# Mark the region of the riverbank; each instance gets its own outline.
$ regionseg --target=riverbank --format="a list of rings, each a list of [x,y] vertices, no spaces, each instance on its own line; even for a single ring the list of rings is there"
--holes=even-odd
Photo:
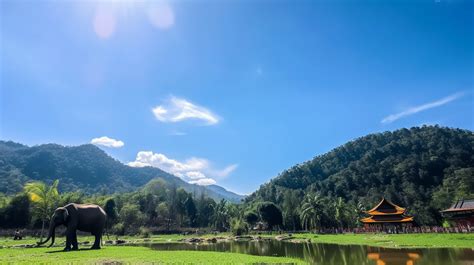
[[[302,234],[293,234],[292,237],[302,240],[310,240],[314,243],[328,243],[349,245],[350,244],[375,246],[395,248],[474,248],[474,234],[440,234],[436,233],[416,234],[347,234],[325,235],[319,235],[307,233]]]
[[[63,252],[61,248],[57,247],[53,248],[31,248],[27,249],[21,248],[8,248],[0,249],[0,264],[120,264],[124,263],[131,264],[140,264],[146,263],[163,264],[253,264],[257,263],[284,264],[306,264],[301,260],[283,257],[276,257],[256,256],[234,253],[215,252],[183,251],[157,251],[146,247],[134,246],[106,246],[100,250],[94,250],[84,249],[77,251]]]
[[[299,242],[326,243],[348,245],[363,245],[396,248],[474,248],[474,234],[439,234],[435,233],[415,234],[333,234],[327,235],[307,233],[283,234],[270,234],[235,237],[227,233],[220,233],[220,234],[190,235],[173,234],[171,235],[154,235],[148,238],[144,238],[136,236],[112,236],[108,239],[104,236],[104,246],[120,244],[134,245],[150,243],[210,243],[218,241],[241,240],[265,240],[272,239]],[[27,237],[23,240],[17,241],[5,237],[0,239],[0,247],[6,248],[15,247],[22,248],[33,247],[38,240],[37,238]],[[79,244],[85,247],[89,246],[93,242],[94,238],[90,236],[78,236]],[[55,246],[62,246],[64,243],[64,237],[58,237]]]

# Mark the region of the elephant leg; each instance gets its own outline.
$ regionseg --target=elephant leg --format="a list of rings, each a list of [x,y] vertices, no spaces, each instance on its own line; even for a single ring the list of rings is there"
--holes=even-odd
[[[66,245],[64,249],[64,251],[70,251],[71,249],[71,238],[70,233],[66,232]]]
[[[101,237],[100,233],[95,233],[94,236],[95,236],[95,240],[93,246],[92,245],[91,249],[100,249],[100,241]]]
[[[77,234],[76,231],[72,231],[72,243],[71,241],[72,246],[72,250],[78,250]]]

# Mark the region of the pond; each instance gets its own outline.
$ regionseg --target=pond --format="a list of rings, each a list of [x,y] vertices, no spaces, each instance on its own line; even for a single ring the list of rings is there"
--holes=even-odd
[[[186,250],[209,251],[232,252],[264,256],[281,256],[297,258],[304,260],[311,264],[324,265],[341,265],[345,264],[350,265],[372,265],[376,264],[395,265],[455,265],[474,265],[474,249],[440,248],[410,249],[396,249],[355,245],[344,245],[313,243],[296,243],[283,241],[271,240],[269,241],[249,241],[245,242],[239,241],[222,242],[206,244],[168,243],[148,244],[152,249],[161,250]]]

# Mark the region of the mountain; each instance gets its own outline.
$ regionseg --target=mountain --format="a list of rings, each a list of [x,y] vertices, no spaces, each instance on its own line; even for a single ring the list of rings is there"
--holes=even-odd
[[[295,219],[299,218],[293,209],[300,207],[305,194],[318,194],[328,203],[324,206],[329,214],[332,210],[333,204],[339,197],[349,205],[361,204],[367,209],[374,205],[384,196],[407,208],[419,224],[440,224],[442,219],[438,211],[449,206],[455,199],[474,196],[474,135],[472,131],[431,126],[425,126],[368,135],[354,140],[326,153],[284,171],[268,183],[263,185],[245,200],[249,204],[261,201],[270,201],[276,203],[283,211],[284,217],[293,214]]]
[[[212,191],[217,194],[228,199],[230,201],[241,201],[245,196],[233,193],[220,186],[216,185],[210,185],[205,187],[207,188],[207,189]]]
[[[46,144],[31,147],[9,141],[0,141],[0,192],[7,193],[19,192],[27,181],[36,180],[51,182],[55,179],[60,179],[60,191],[68,191],[81,190],[87,193],[107,193],[131,191],[143,186],[153,178],[161,178],[169,185],[183,188],[187,191],[199,195],[203,193],[216,200],[224,199],[234,202],[240,202],[243,196],[228,191],[218,186],[209,188],[202,186],[190,184],[175,176],[156,168],[149,167],[137,168],[127,166],[109,156],[102,149],[90,144],[75,146],[63,146],[55,144]]]

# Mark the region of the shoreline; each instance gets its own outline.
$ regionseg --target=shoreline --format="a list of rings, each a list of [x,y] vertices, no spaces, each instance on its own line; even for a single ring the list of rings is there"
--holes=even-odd
[[[374,247],[395,248],[399,249],[428,248],[474,248],[474,233],[458,234],[440,234],[434,233],[412,234],[388,234],[378,233],[356,234],[319,234],[305,233],[283,234],[253,235],[233,236],[227,233],[222,234],[186,235],[175,234],[167,235],[156,235],[146,238],[135,236],[110,236],[110,239],[103,238],[104,246],[129,246],[166,243],[189,244],[211,244],[219,242],[240,241],[256,241],[273,240],[296,243],[313,243],[345,245],[362,245]],[[0,249],[13,248],[38,248],[36,245],[37,238],[27,237],[23,240],[15,241],[10,238],[0,238]],[[82,246],[89,246],[93,240],[92,236],[78,236],[79,241]],[[65,243],[63,238],[59,237],[54,246],[60,246]]]

